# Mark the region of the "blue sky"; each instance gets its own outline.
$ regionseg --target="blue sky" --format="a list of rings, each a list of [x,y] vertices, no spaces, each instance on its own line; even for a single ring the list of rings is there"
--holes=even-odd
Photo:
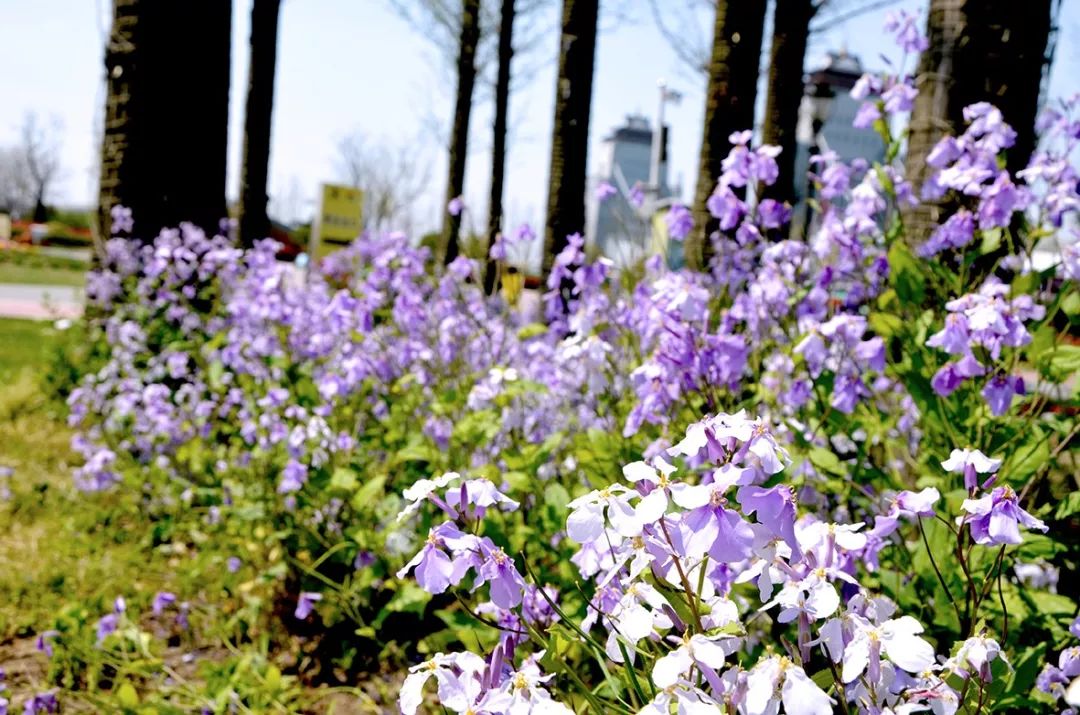
[[[338,141],[345,135],[357,134],[392,146],[414,141],[427,163],[430,186],[416,208],[416,218],[421,230],[437,226],[445,179],[444,137],[451,113],[452,76],[431,43],[391,10],[386,0],[283,0],[269,192],[300,213],[309,213],[318,183],[338,178],[335,168]],[[0,25],[5,31],[0,53],[0,147],[14,143],[25,111],[56,121],[61,130],[64,172],[50,199],[63,205],[90,205],[94,198],[101,109],[103,103],[102,50],[109,19],[109,0],[0,0]],[[654,25],[648,0],[612,0],[603,3],[594,87],[590,163],[595,159],[597,142],[632,111],[652,116],[656,103],[656,80],[662,77],[683,93],[683,102],[666,110],[671,129],[672,178],[691,193],[695,177],[703,111],[704,80],[685,69]],[[508,223],[543,222],[555,76],[558,2],[553,1],[533,24],[538,30],[536,54],[524,61],[538,68],[528,83],[519,85],[511,100],[511,129],[505,203]],[[878,11],[813,39],[807,64],[819,64],[826,51],[845,47],[871,68],[881,68],[880,51],[892,52],[879,28],[884,14]],[[234,0],[234,35],[228,192],[237,193],[246,70],[249,2]],[[465,197],[478,225],[484,221],[490,158],[490,92],[485,92],[473,111]],[[1050,96],[1068,96],[1080,90],[1080,76],[1073,71],[1080,59],[1080,2],[1064,4],[1055,65],[1050,76]],[[926,3],[903,2],[897,5],[918,12]],[[696,35],[711,38],[711,26],[703,22]],[[662,7],[690,0],[657,0]]]

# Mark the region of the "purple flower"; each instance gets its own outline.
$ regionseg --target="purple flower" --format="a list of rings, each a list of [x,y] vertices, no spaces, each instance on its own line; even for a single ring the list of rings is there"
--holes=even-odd
[[[897,13],[889,12],[886,16],[884,30],[894,36],[897,44],[907,53],[916,54],[927,50],[929,46],[929,40],[920,33],[917,25],[918,19],[915,15],[902,10]]]
[[[985,369],[972,355],[967,355],[959,361],[948,363],[936,372],[931,381],[934,390],[940,397],[946,397],[954,391],[968,378],[985,374]]]
[[[728,231],[736,227],[748,210],[746,205],[734,192],[730,187],[720,184],[707,200],[706,206],[712,216],[719,220],[721,230]]]
[[[964,641],[954,657],[948,661],[948,665],[957,672],[965,676],[972,672],[982,681],[988,683],[992,681],[991,663],[996,659],[1006,660],[997,641],[980,635],[968,639]]]
[[[918,91],[905,81],[895,83],[883,93],[884,107],[886,112],[891,113],[906,112],[911,110]]]
[[[967,319],[963,313],[953,313],[947,315],[945,319],[945,325],[943,329],[929,338],[926,343],[929,346],[939,348],[952,355],[966,355],[970,353],[971,347],[971,335],[968,329]]]
[[[228,558],[226,562],[227,570],[231,573],[235,573],[240,570],[242,564],[242,560],[235,556],[233,556]]]
[[[38,635],[35,642],[35,647],[38,652],[44,653],[47,657],[52,658],[54,651],[52,644],[52,640],[59,636],[59,631],[53,630],[46,630]]]
[[[281,474],[281,478],[277,490],[279,494],[286,494],[300,490],[306,482],[308,470],[307,466],[291,458],[287,463]]]
[[[754,531],[735,509],[725,507],[726,501],[723,495],[725,487],[718,485],[704,485],[704,490],[689,489],[679,496],[681,506],[690,510],[686,513],[680,524],[687,557],[694,559],[707,553],[718,563],[737,563],[751,554],[754,537]],[[705,500],[698,499],[699,494]]]
[[[982,545],[1016,545],[1023,542],[1017,524],[1046,533],[1049,529],[1042,521],[1034,517],[1019,506],[1017,496],[1010,486],[1002,486],[994,489],[990,494],[978,499],[965,499],[961,508],[970,515],[964,519],[970,526],[972,536],[975,542]]]
[[[768,229],[775,229],[779,228],[788,222],[791,216],[791,210],[788,206],[773,199],[764,199],[757,205],[757,211],[758,219],[762,227]]]
[[[323,597],[321,593],[313,592],[301,592],[298,598],[294,614],[295,618],[299,620],[303,620],[307,619],[314,609],[316,603],[322,600]]]
[[[513,243],[529,243],[536,239],[536,233],[528,223],[522,223],[515,231],[513,235]]]
[[[861,398],[869,396],[871,393],[858,375],[843,374],[836,377],[830,401],[830,405],[835,409],[844,414],[851,414]]]
[[[515,511],[520,504],[501,493],[492,482],[486,479],[473,479],[465,481],[458,488],[452,487],[446,493],[445,503],[451,508],[451,513],[465,514],[468,519],[483,518],[488,508],[497,505],[505,511]]]
[[[38,715],[46,713],[59,713],[59,704],[55,693],[50,691],[36,694],[26,701],[24,708],[24,715]]]
[[[513,561],[502,549],[495,547],[487,550],[486,558],[478,571],[478,575],[474,588],[478,587],[484,583],[489,583],[491,601],[500,608],[508,610],[521,603],[526,584],[523,578],[517,570]]]
[[[103,642],[108,636],[116,631],[118,627],[119,619],[118,615],[114,613],[110,613],[100,618],[96,625],[97,643]]]
[[[447,212],[452,216],[459,216],[464,209],[464,202],[461,196],[451,198],[447,205]]]
[[[175,603],[177,596],[171,592],[163,591],[156,594],[152,602],[152,613],[155,615],[160,615],[166,608]]]
[[[602,181],[596,186],[595,195],[598,202],[603,202],[617,194],[617,189],[610,183],[606,181]]]
[[[691,213],[687,207],[680,203],[673,203],[666,215],[666,222],[668,229],[670,238],[677,241],[682,241],[689,234],[693,227],[693,218]]]
[[[644,203],[645,197],[644,188],[641,182],[636,182],[631,188],[628,195],[628,200],[631,205],[636,208],[641,208]]]
[[[111,221],[112,234],[129,233],[134,229],[133,214],[131,209],[120,205],[115,205],[110,209]]]
[[[736,494],[744,512],[749,515],[757,511],[757,518],[773,535],[783,539],[792,550],[792,560],[800,560],[802,552],[795,534],[795,496],[787,485],[780,485],[770,488],[765,488],[754,486],[742,486]]]
[[[935,515],[934,506],[940,498],[940,492],[934,488],[926,488],[918,492],[906,491],[900,492],[892,501],[888,512],[884,515],[877,516],[873,530],[868,534],[868,538],[880,540],[892,533],[899,527],[899,518],[914,519],[925,516],[930,517]]]
[[[960,209],[934,230],[929,239],[917,249],[918,255],[925,258],[935,255],[945,250],[962,248],[970,244],[974,237],[975,219],[971,212],[965,209]]]
[[[468,568],[475,563],[475,559],[471,558],[471,552],[478,550],[477,537],[461,532],[452,522],[447,521],[431,530],[423,547],[410,561],[397,572],[397,578],[404,578],[409,571],[415,569],[414,576],[417,582],[424,590],[434,594],[443,593],[450,585],[459,583]],[[453,560],[446,552],[447,547],[454,553]]]
[[[881,119],[882,115],[880,110],[875,102],[864,102],[857,111],[856,115],[852,122],[853,128],[864,129],[871,128],[875,122]]]
[[[991,377],[985,385],[981,393],[988,404],[994,416],[1002,416],[1008,412],[1014,395],[1025,395],[1025,386],[1023,380],[1020,376],[1011,376],[999,373]]]

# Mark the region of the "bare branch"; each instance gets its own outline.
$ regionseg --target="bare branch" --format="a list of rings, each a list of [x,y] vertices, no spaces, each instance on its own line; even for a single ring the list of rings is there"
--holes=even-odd
[[[866,14],[900,3],[903,0],[868,0],[845,12],[839,12],[834,15],[819,15],[819,22],[812,24],[810,29],[811,35],[828,31]]]
[[[412,228],[414,206],[429,185],[429,163],[422,155],[421,141],[411,141],[396,146],[384,140],[366,141],[358,132],[342,138],[338,146],[337,174],[347,183],[364,191],[365,221],[367,229],[378,230],[398,229],[407,230]]]
[[[675,18],[680,15],[675,10],[679,3],[665,3],[663,11],[656,0],[649,0],[650,9],[656,26],[680,62],[700,76],[706,76],[711,47],[706,40],[700,40],[699,24],[696,20],[688,22],[683,17],[678,20],[675,27],[670,26],[668,17]],[[694,8],[688,9],[693,15],[698,11]],[[707,4],[715,8],[713,1]]]

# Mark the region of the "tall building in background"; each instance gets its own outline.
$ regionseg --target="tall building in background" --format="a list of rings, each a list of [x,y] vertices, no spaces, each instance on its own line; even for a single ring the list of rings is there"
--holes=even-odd
[[[629,264],[647,253],[651,239],[651,225],[648,215],[630,203],[631,192],[640,191],[644,197],[649,197],[649,179],[653,131],[644,115],[628,115],[625,124],[616,128],[604,139],[598,155],[598,165],[587,207],[587,239],[604,254],[620,264]],[[672,196],[668,180],[667,129],[665,125],[661,145],[658,196],[660,200]],[[594,189],[604,181],[616,188],[616,194],[603,201],[598,201]]]
[[[806,199],[811,189],[808,177],[809,161],[811,156],[829,151],[835,152],[845,163],[860,157],[871,163],[885,159],[885,147],[879,135],[872,128],[860,129],[851,125],[862,102],[850,97],[850,91],[864,72],[860,60],[845,50],[829,53],[824,65],[807,76],[796,135],[798,143],[795,167],[795,193],[798,203],[793,220],[793,226],[797,232],[811,219],[807,214]]]

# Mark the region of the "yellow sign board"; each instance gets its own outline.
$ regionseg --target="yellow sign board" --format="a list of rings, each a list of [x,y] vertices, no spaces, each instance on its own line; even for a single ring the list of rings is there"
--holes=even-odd
[[[349,186],[330,184],[322,184],[321,195],[318,213],[315,218],[312,234],[312,254],[317,257],[323,255],[333,249],[350,243],[358,237],[362,230],[363,208],[363,191]]]

